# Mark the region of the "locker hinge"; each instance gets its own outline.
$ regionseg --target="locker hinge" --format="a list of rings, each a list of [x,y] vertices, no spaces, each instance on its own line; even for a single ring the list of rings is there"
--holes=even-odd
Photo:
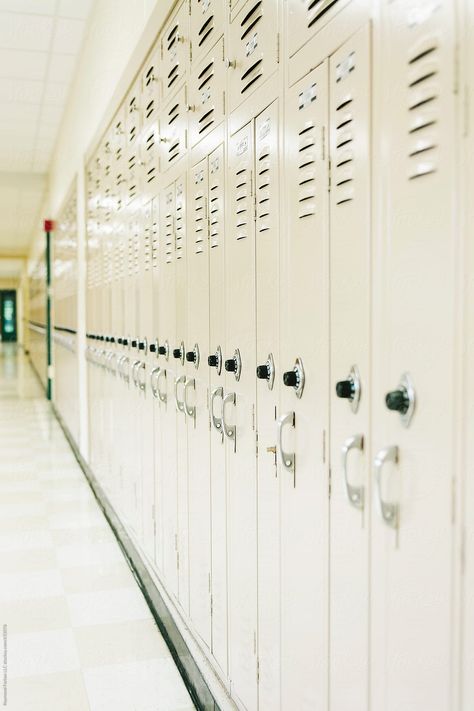
[[[280,62],[280,33],[277,33],[277,37],[276,39],[277,43],[276,54],[277,60],[276,58],[277,64]]]
[[[211,618],[213,615],[213,597],[211,594],[210,599],[210,610]]]
[[[257,660],[257,683],[259,682],[260,678],[260,662],[258,658]]]
[[[331,161],[329,158],[328,165],[328,192],[332,191],[331,190],[331,170],[332,166]]]
[[[329,468],[328,479],[328,496],[329,500],[331,498],[332,484],[332,472],[331,468]]]
[[[255,413],[255,405],[252,405],[252,429],[255,430],[256,430]]]
[[[258,458],[259,450],[259,443],[258,432],[257,430],[255,434],[256,446],[256,455]]]

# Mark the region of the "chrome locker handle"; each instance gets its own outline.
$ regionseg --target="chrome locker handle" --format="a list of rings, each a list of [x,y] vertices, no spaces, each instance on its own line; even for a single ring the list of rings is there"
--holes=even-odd
[[[224,433],[226,437],[234,442],[234,452],[236,449],[236,426],[228,424],[225,417],[226,409],[226,405],[231,404],[235,406],[236,402],[236,397],[235,392],[231,392],[226,395],[223,399],[222,404],[222,422]]]
[[[178,389],[180,384],[185,384],[186,380],[186,375],[181,375],[175,379],[174,391],[176,408],[178,412],[182,412],[185,413],[185,407],[184,400],[180,400],[178,397]]]
[[[135,360],[132,365],[131,367],[132,373],[132,377],[134,385],[136,386],[138,385],[137,374],[137,369],[140,364],[140,360]]]
[[[158,392],[155,383],[157,383],[161,369],[160,367],[154,367],[150,373],[150,383],[152,391],[154,397],[158,399]]]
[[[167,403],[167,389],[163,392],[160,387],[160,382],[163,377],[165,380],[165,385],[166,387],[167,372],[165,369],[161,369],[157,376],[156,381],[156,388],[160,402]]]
[[[399,451],[398,446],[390,446],[379,451],[374,460],[374,469],[379,507],[382,518],[387,525],[394,528],[398,527],[399,513],[399,505],[395,503],[391,503],[384,501],[382,493],[382,472],[385,463],[389,462],[398,463],[399,459]]]
[[[123,377],[126,382],[130,382],[130,367],[129,369],[130,359],[126,356],[124,356],[124,358],[122,366],[122,371]],[[127,370],[124,369],[127,368]]]
[[[196,413],[196,407],[189,405],[187,397],[188,390],[191,386],[195,391],[195,378],[187,379],[184,388],[184,393],[183,397],[184,401],[186,414],[191,418],[195,419]]]
[[[140,390],[144,391],[146,387],[146,380],[145,378],[141,379],[140,376],[140,372],[146,373],[146,366],[145,362],[141,362],[139,366],[137,368],[137,377],[138,383]]]
[[[284,468],[293,473],[295,470],[295,454],[285,452],[282,440],[283,430],[286,425],[291,425],[294,429],[295,425],[295,413],[292,411],[282,415],[278,420],[277,427],[278,439],[281,461]]]
[[[223,423],[222,419],[223,413],[221,409],[221,417],[219,418],[215,416],[214,409],[214,403],[216,398],[219,397],[223,400],[223,387],[221,386],[215,388],[212,392],[210,402],[210,409],[211,413],[212,423],[214,427],[218,432],[222,433]]]
[[[364,448],[364,439],[363,435],[359,434],[346,439],[341,448],[343,473],[344,473],[344,482],[349,502],[355,507],[362,510],[364,507],[365,492],[363,486],[353,486],[349,481],[347,467],[347,461],[349,452],[353,449],[357,449],[362,452]]]

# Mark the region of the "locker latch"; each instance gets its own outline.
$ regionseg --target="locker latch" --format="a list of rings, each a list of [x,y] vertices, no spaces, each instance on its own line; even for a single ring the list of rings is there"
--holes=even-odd
[[[256,369],[256,374],[257,378],[263,380],[267,380],[267,384],[270,391],[273,389],[275,373],[274,359],[272,353],[270,353],[265,364],[258,365]]]
[[[414,413],[416,400],[414,385],[409,374],[405,372],[401,377],[397,390],[388,392],[385,398],[385,402],[388,409],[394,411],[399,412],[402,423],[405,427],[409,426]]]
[[[355,364],[351,368],[346,380],[336,382],[336,393],[339,398],[347,399],[353,413],[357,413],[361,395],[361,387],[359,371]]]
[[[227,372],[233,372],[235,376],[236,381],[240,380],[242,365],[242,363],[239,349],[236,349],[234,353],[234,357],[225,361],[224,367]]]
[[[305,381],[305,375],[302,360],[299,358],[297,358],[293,370],[287,371],[283,374],[283,383],[288,387],[292,387],[295,391],[297,397],[301,398],[304,389]]]

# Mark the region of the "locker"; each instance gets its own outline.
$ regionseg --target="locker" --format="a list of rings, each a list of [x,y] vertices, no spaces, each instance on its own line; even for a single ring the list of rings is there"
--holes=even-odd
[[[228,669],[228,597],[227,564],[227,477],[224,436],[222,428],[222,402],[224,394],[225,371],[222,356],[226,351],[225,238],[225,178],[226,174],[225,147],[223,143],[213,151],[208,160],[209,179],[209,239],[210,243],[209,258],[209,359],[209,412],[211,424],[210,450],[211,480],[211,554],[212,632],[212,654],[226,677]]]
[[[191,55],[193,63],[199,60],[208,49],[214,45],[217,39],[222,36],[224,25],[224,4],[223,0],[191,0],[190,9],[191,16],[190,21],[191,45]]]
[[[281,620],[281,658],[285,660],[281,673],[281,709],[302,709],[325,708],[327,704],[328,652],[327,625],[328,601],[328,501],[329,489],[327,456],[329,355],[328,350],[328,153],[327,144],[328,86],[328,64],[324,62],[289,90],[286,98],[285,167],[288,223],[281,245],[282,280],[281,285],[281,366],[284,371],[281,383],[281,412],[278,423],[278,453],[281,469]]]
[[[290,57],[294,55],[299,49],[327,24],[331,21],[336,14],[349,4],[352,0],[288,0],[287,9],[287,24],[288,52]]]
[[[398,2],[384,8],[381,61],[386,71],[381,93],[377,144],[381,151],[381,180],[390,199],[385,201],[383,219],[379,226],[374,276],[374,315],[373,454],[373,519],[371,575],[372,595],[371,645],[372,651],[371,698],[373,708],[416,710],[421,708],[450,709],[451,587],[453,532],[452,494],[456,475],[453,471],[453,412],[454,404],[453,325],[455,321],[455,228],[456,184],[454,138],[454,8],[452,3],[422,3]]]
[[[225,75],[224,52],[224,40],[220,39],[205,58],[194,68],[190,84],[190,106],[189,121],[190,145],[193,146],[223,121],[225,113]]]
[[[161,50],[162,56],[161,69],[163,98],[166,102],[182,82],[187,73],[190,54],[189,2],[189,0],[185,0],[177,9],[172,18],[163,31],[161,38]]]
[[[179,601],[183,609],[189,614],[189,519],[187,441],[186,407],[185,402],[186,371],[185,364],[187,325],[187,194],[187,174],[182,174],[175,181],[175,288],[176,324],[175,340],[172,354],[176,364],[176,376],[174,386],[174,395],[176,410],[176,452],[178,495],[178,575]]]
[[[144,64],[141,74],[141,98],[143,126],[156,122],[159,113],[162,90],[161,88],[162,76],[160,61],[161,49],[159,44],[153,47],[147,60]]]
[[[162,496],[163,532],[163,575],[168,591],[177,598],[178,592],[178,569],[177,565],[178,541],[178,493],[177,470],[177,423],[173,390],[177,372],[176,362],[171,353],[176,341],[176,300],[175,296],[176,272],[175,231],[175,183],[170,183],[161,193],[160,217],[159,270],[158,294],[160,361],[162,373],[156,387],[161,395],[162,410],[160,419],[162,428],[161,437],[161,470],[160,475]]]
[[[330,59],[329,72],[330,82],[329,141],[331,169],[330,213],[331,353],[331,413],[330,428],[331,487],[330,580],[331,599],[330,636],[330,698],[332,708],[367,709],[369,604],[370,461],[370,248],[370,30],[365,27],[348,40]]]
[[[230,110],[233,111],[245,99],[263,84],[266,79],[277,69],[279,58],[279,36],[278,32],[279,14],[279,3],[274,0],[248,0],[233,18],[230,25],[228,69]]]
[[[256,347],[257,379],[256,404],[258,471],[258,630],[259,708],[278,709],[280,702],[280,550],[279,539],[280,517],[280,473],[277,469],[276,436],[276,419],[279,406],[279,289],[279,228],[280,190],[279,102],[275,101],[255,120],[255,166],[253,170],[255,176],[256,220],[256,323],[257,343]]]
[[[175,164],[185,155],[187,144],[187,113],[186,86],[183,86],[175,95],[164,109],[160,119],[160,137],[161,151],[160,169],[163,173],[169,168]]]
[[[209,350],[209,198],[208,161],[206,156],[190,170],[189,190],[191,205],[191,232],[192,238],[188,255],[187,298],[187,327],[185,405],[187,425],[189,488],[189,541],[190,617],[197,632],[206,645],[210,647],[211,625],[211,565],[210,458],[208,396],[209,371],[207,361]]]
[[[254,123],[250,122],[231,137],[229,142],[228,173],[230,197],[226,251],[226,318],[227,322],[225,368],[225,395],[222,405],[222,420],[226,442],[228,489],[228,533],[230,604],[229,616],[230,634],[230,675],[232,692],[248,710],[257,708],[257,515],[256,502],[257,490],[256,467],[255,392],[256,333],[255,318],[255,233],[253,177],[254,155]]]
[[[125,140],[126,157],[125,170],[127,177],[126,187],[127,186],[126,200],[128,204],[132,203],[136,196],[140,194],[141,190],[140,151],[140,135],[142,127],[142,112],[140,86],[140,82],[137,82],[132,88],[127,97],[125,109],[126,113],[125,126],[126,133]]]

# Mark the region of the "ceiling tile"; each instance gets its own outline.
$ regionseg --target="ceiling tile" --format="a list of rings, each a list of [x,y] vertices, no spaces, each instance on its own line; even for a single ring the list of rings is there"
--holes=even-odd
[[[49,82],[48,83],[45,88],[43,99],[44,104],[47,105],[63,106],[66,101],[69,89],[69,85],[65,83]]]
[[[56,23],[52,47],[53,53],[75,54],[79,51],[83,37],[84,21],[73,19],[58,19]]]
[[[62,116],[63,111],[63,107],[59,106],[51,105],[43,105],[41,109],[40,118],[40,124],[53,124],[59,126]]]
[[[33,52],[3,49],[0,49],[0,77],[5,77],[17,79],[39,80],[43,80],[46,75],[48,56],[47,52]]]
[[[0,11],[6,11],[15,13],[49,15],[55,15],[55,10],[56,0],[0,0]]]
[[[5,48],[21,50],[40,51],[49,51],[54,21],[52,17],[44,17],[37,15],[19,15],[14,13],[0,12],[0,48]]]
[[[43,89],[44,85],[42,82],[7,78],[0,78],[0,101],[2,104],[15,102],[21,104],[25,103],[30,104],[38,104],[42,102]]]
[[[36,121],[39,115],[40,105],[11,103],[2,103],[1,110],[1,115],[3,120],[10,121],[21,120]]]
[[[72,78],[77,61],[77,55],[67,54],[51,54],[48,70],[48,80],[55,82],[69,82]]]
[[[92,0],[60,0],[58,11],[58,16],[68,18],[86,19],[92,6]]]

